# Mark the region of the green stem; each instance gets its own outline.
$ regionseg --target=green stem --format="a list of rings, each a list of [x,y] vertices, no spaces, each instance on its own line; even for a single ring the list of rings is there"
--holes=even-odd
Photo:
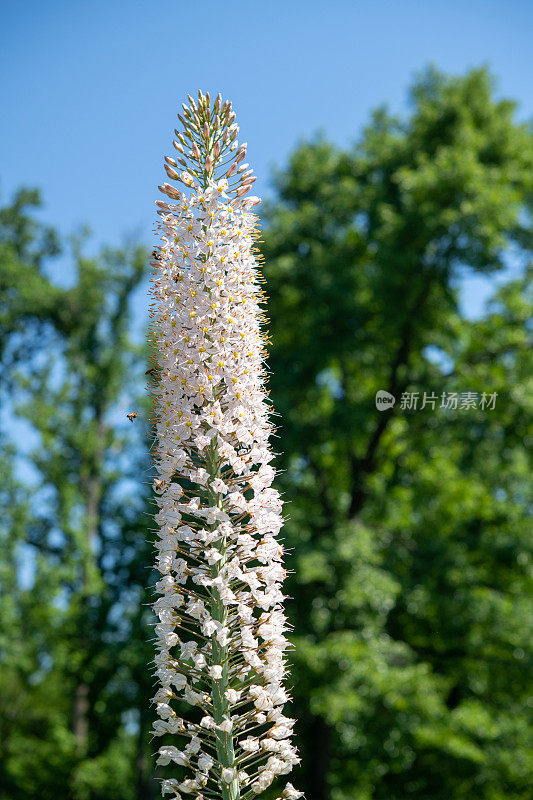
[[[220,645],[214,633],[212,637],[212,665],[220,665],[222,669],[221,679],[212,679],[212,694],[215,724],[220,725],[229,715],[229,701],[224,694],[229,687],[229,655],[227,645]],[[232,732],[226,732],[215,730],[217,756],[219,763],[224,767],[236,769],[236,763]],[[213,619],[226,626],[228,619],[228,611],[221,598],[217,587],[212,587],[210,610]],[[215,436],[210,445],[207,463],[207,470],[210,476],[209,483],[220,475],[220,459],[217,452],[217,442]],[[227,562],[227,544],[226,537],[222,536],[214,545],[223,557],[211,566],[211,576],[216,577]],[[239,778],[234,778],[229,784],[221,781],[222,800],[240,800]],[[209,503],[222,509],[222,496],[209,486]]]

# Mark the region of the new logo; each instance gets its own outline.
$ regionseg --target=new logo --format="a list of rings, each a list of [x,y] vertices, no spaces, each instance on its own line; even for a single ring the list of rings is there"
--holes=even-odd
[[[388,392],[384,390],[378,390],[375,397],[376,408],[381,411],[392,409],[397,399],[393,395]]]

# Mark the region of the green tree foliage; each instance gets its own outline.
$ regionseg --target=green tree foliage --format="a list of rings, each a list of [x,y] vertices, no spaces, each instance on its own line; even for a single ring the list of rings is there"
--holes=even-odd
[[[60,254],[60,246],[57,234],[52,228],[42,225],[36,218],[34,212],[41,207],[40,193],[36,190],[21,189],[17,192],[12,203],[0,209],[0,355],[3,371],[2,390],[8,388],[8,369],[22,359],[28,367],[34,349],[36,336],[42,333],[47,324],[51,322],[65,333],[69,330],[69,322],[72,318],[69,293],[50,282],[43,273],[45,261]]]
[[[28,215],[27,204],[37,204],[35,193],[21,192],[3,213],[2,283],[4,290],[4,352],[17,354],[10,364],[22,362],[21,342],[31,355],[31,368],[16,375],[17,414],[30,423],[38,443],[29,456],[36,480],[30,501],[16,482],[12,463],[5,462],[8,479],[3,506],[9,512],[1,534],[5,546],[1,588],[6,604],[0,666],[3,715],[6,721],[2,764],[5,798],[62,796],[77,800],[152,797],[150,747],[147,737],[150,684],[146,583],[149,555],[146,508],[148,475],[143,438],[133,434],[126,415],[143,382],[143,352],[130,343],[131,300],[145,273],[146,252],[136,245],[122,250],[105,249],[95,258],[86,257],[79,241],[74,248],[75,287],[66,291],[53,285],[44,274],[43,260],[58,250],[39,246],[42,232]]]
[[[303,762],[300,778],[310,800],[525,800],[529,798],[528,717],[531,713],[530,609],[531,584],[532,310],[530,259],[533,138],[529,127],[515,123],[513,103],[495,100],[488,75],[481,70],[453,79],[429,70],[415,83],[406,120],[378,111],[353,149],[345,152],[320,139],[300,145],[276,180],[278,198],[267,208],[264,246],[271,335],[271,394],[279,419],[279,484],[286,498],[290,609],[294,625],[293,690]],[[147,499],[149,472],[142,403],[145,352],[130,342],[132,299],[142,281],[145,257],[140,248],[106,249],[89,259],[81,242],[74,246],[71,288],[61,288],[47,277],[47,261],[59,254],[58,236],[37,222],[38,193],[24,189],[0,213],[0,346],[11,411],[4,418],[0,527],[0,794],[1,800],[151,800],[157,795],[149,735],[152,645],[148,611],[151,553]],[[458,301],[458,278],[468,272],[500,275],[501,286],[483,318],[466,319]],[[477,392],[478,408],[443,408],[440,398]],[[382,388],[397,396],[395,408],[377,411],[374,394]],[[19,431],[33,430],[34,448],[22,461]],[[401,396],[419,392],[417,410],[402,408]],[[494,408],[479,408],[481,394],[497,395]],[[13,428],[14,410],[28,428]],[[133,426],[124,417],[128,411],[140,412]]]
[[[527,281],[508,285],[483,323],[465,321],[458,306],[457,277],[468,269],[487,273],[503,270],[509,258],[528,262],[531,233],[527,203],[531,192],[533,140],[530,129],[513,121],[513,103],[495,101],[485,71],[450,80],[431,70],[413,85],[411,115],[404,121],[379,110],[354,149],[346,153],[321,140],[300,145],[276,181],[280,201],[268,208],[264,248],[272,339],[272,400],[280,415],[281,484],[289,501],[286,533],[294,572],[289,586],[296,637],[294,694],[303,752],[303,777],[308,800],[369,800],[528,797],[525,645],[527,641],[526,576],[532,533],[526,445],[532,410],[527,388],[531,385],[531,296],[526,293]],[[496,410],[447,411],[440,407],[442,392],[498,392]],[[397,396],[394,410],[377,411],[374,398],[380,388]],[[399,408],[403,392],[421,392],[417,413]],[[424,392],[438,396],[435,410],[421,407]]]

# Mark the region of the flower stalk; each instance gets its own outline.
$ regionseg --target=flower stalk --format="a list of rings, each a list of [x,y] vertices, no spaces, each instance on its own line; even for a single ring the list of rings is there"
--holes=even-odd
[[[229,716],[230,706],[226,693],[229,688],[229,652],[228,645],[222,646],[214,635],[213,638],[210,663],[221,665],[220,679],[213,678],[211,686],[214,712],[213,714],[217,756],[221,768],[231,769],[235,776],[229,783],[222,782],[221,787],[223,800],[239,800],[240,796],[237,766],[235,756],[232,733],[223,731],[220,727]],[[213,585],[210,609],[212,619],[216,621],[223,627],[228,626],[228,613],[221,596],[218,586]],[[217,441],[215,436],[209,447],[207,461],[210,487],[215,480],[220,479],[221,460],[217,454]],[[221,556],[211,567],[211,575],[214,581],[220,576],[227,563],[227,537],[223,535],[216,541],[215,546]],[[208,494],[210,506],[223,510],[222,494],[210,488]]]
[[[158,764],[185,766],[188,776],[163,779],[162,791],[176,798],[248,800],[261,794],[280,775],[286,775],[299,760],[291,738],[294,721],[283,714],[282,706],[289,698],[284,687],[287,624],[283,609],[283,548],[277,538],[282,522],[280,496],[271,486],[275,473],[268,439],[272,431],[265,387],[262,296],[255,244],[258,220],[251,210],[260,199],[247,196],[256,178],[245,160],[247,145],[238,141],[238,128],[230,102],[199,92],[197,102],[189,94],[174,141],[177,158],[165,157],[165,170],[170,180],[184,185],[184,191],[167,182],[158,188],[173,202],[158,201],[160,243],[153,253],[152,316],[154,420],[158,538],[157,568],[161,574],[156,586],[160,596],[153,606],[158,617],[156,669],[158,678],[156,736],[173,736],[176,743],[160,746]],[[280,797],[295,800],[303,795],[288,783]],[[177,704],[190,710],[178,717]]]

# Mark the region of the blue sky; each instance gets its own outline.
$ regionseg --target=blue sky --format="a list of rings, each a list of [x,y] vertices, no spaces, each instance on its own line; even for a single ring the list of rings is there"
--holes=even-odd
[[[461,73],[470,67],[488,63],[497,79],[497,94],[518,99],[520,119],[533,118],[531,31],[533,27],[533,4],[527,0],[372,0],[365,2],[302,0],[226,0],[134,2],[114,0],[4,3],[0,15],[0,153],[0,189],[4,200],[19,184],[40,186],[46,205],[41,217],[68,235],[82,223],[90,224],[97,242],[119,243],[128,232],[150,242],[158,184],[163,176],[162,157],[170,151],[177,110],[185,96],[200,87],[231,98],[238,115],[242,139],[249,142],[249,159],[258,174],[257,193],[268,193],[271,166],[281,166],[298,139],[320,130],[339,145],[347,145],[358,135],[372,108],[385,102],[395,111],[405,110],[406,90],[414,74],[432,61],[442,70]],[[466,282],[464,292],[468,308],[475,314],[488,287],[478,278]],[[69,282],[65,258],[56,277]]]

